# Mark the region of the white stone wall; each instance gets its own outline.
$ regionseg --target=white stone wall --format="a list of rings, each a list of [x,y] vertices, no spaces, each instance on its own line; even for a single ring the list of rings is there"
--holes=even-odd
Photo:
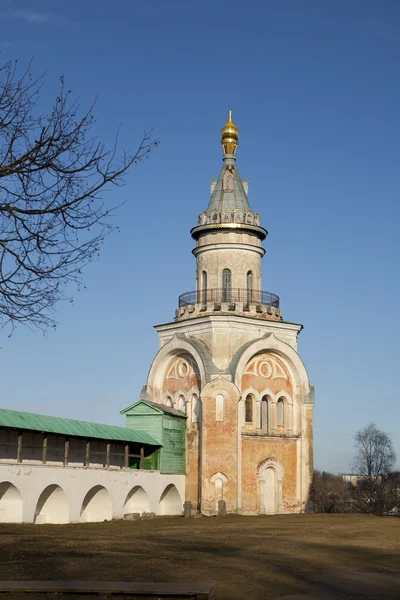
[[[96,468],[65,467],[45,465],[17,464],[2,464],[0,466],[0,522],[51,523],[61,523],[99,521],[123,518],[123,514],[137,512],[153,512],[159,515],[182,514],[185,495],[185,475],[161,474],[157,471],[135,470],[111,470]]]

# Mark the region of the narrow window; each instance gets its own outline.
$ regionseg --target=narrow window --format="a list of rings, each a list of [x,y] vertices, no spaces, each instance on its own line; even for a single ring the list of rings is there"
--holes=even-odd
[[[253,290],[253,274],[250,270],[247,274],[247,282],[246,280],[247,288],[247,302],[250,303],[252,302]]]
[[[216,421],[223,421],[224,419],[224,398],[222,394],[217,394],[216,399]]]
[[[232,297],[231,280],[231,271],[228,269],[223,269],[222,276],[222,301],[231,301]]]
[[[207,274],[204,270],[202,273],[202,303],[205,304],[207,303]]]
[[[192,413],[192,422],[194,423],[199,422],[199,418],[200,406],[199,400],[196,394],[193,394],[192,397],[191,401]]]
[[[269,427],[269,405],[268,398],[267,396],[263,396],[261,404],[261,421],[260,426],[263,431],[268,431]]]
[[[173,404],[172,398],[169,396],[167,396],[166,403],[167,406],[172,408]]]
[[[253,421],[253,398],[250,394],[246,397],[245,404],[245,422],[248,423],[252,423]]]
[[[178,409],[182,412],[186,414],[186,403],[185,399],[183,395],[181,395],[179,396],[178,405]]]
[[[277,403],[277,425],[280,426],[284,426],[285,424],[285,403],[283,398],[279,398],[278,402]]]

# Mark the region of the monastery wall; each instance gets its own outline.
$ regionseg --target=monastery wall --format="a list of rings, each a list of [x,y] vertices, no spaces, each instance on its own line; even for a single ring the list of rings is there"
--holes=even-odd
[[[135,470],[114,470],[41,465],[0,464],[0,522],[51,523],[92,522],[123,518],[124,514],[133,513],[153,512],[158,515],[175,515],[182,514],[185,495],[185,475],[173,475],[161,474],[157,471]]]

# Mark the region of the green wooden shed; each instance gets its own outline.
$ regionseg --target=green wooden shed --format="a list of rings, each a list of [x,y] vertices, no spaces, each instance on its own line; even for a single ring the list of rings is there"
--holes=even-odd
[[[185,445],[186,415],[182,412],[173,408],[146,400],[141,400],[120,412],[126,417],[126,427],[131,430],[146,432],[161,444],[158,455],[153,457],[154,465],[146,464],[145,468],[159,469],[161,473],[181,474],[185,474]]]

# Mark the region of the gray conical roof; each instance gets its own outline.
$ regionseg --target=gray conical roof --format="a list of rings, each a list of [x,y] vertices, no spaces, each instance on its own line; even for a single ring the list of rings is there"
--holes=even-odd
[[[212,193],[210,201],[206,211],[210,213],[214,211],[222,212],[222,210],[227,208],[233,211],[239,207],[244,213],[251,210],[249,205],[245,189],[236,166],[236,161],[234,155],[224,154],[224,163]],[[224,180],[226,173],[228,175],[224,186]]]

